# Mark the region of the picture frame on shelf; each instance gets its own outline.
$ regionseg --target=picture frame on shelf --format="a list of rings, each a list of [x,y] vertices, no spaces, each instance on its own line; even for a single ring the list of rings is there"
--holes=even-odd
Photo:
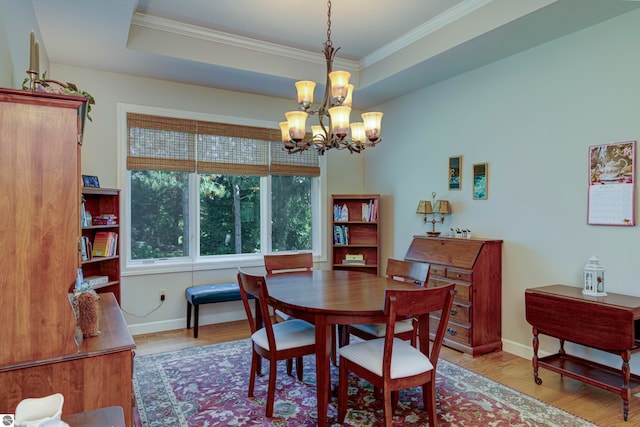
[[[83,175],[82,176],[83,182],[83,186],[85,187],[96,188],[100,188],[99,180],[97,176]]]
[[[448,190],[461,190],[462,176],[462,156],[460,155],[449,157],[448,162]]]
[[[473,165],[472,169],[473,171],[473,199],[478,200],[486,200],[488,197],[488,163],[478,163]]]

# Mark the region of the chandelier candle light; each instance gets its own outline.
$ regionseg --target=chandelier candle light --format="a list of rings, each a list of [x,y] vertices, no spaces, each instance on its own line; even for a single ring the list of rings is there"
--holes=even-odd
[[[381,142],[380,134],[383,112],[368,112],[362,114],[363,122],[349,123],[354,86],[349,83],[350,73],[345,71],[332,71],[334,55],[340,48],[334,48],[331,39],[331,1],[328,2],[327,38],[323,51],[326,61],[327,74],[323,101],[317,109],[312,108],[315,87],[316,83],[312,81],[298,81],[295,85],[297,90],[298,104],[298,110],[285,113],[286,121],[280,123],[282,142],[289,153],[301,152],[312,147],[316,149],[320,155],[332,148],[341,149],[348,149],[352,153],[359,153],[367,147],[371,147]],[[309,115],[317,115],[319,124],[311,127],[312,131],[309,137],[306,132],[306,120]],[[347,137],[351,127],[351,138]]]

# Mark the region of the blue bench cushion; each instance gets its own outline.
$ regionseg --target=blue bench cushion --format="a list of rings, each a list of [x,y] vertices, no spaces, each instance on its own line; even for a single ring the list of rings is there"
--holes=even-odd
[[[234,282],[227,283],[199,285],[193,286],[186,288],[185,293],[187,301],[194,305],[241,300],[241,297],[238,283]]]
[[[187,329],[189,329],[191,324],[191,319],[192,307],[195,308],[194,319],[194,338],[198,337],[198,327],[199,305],[203,304],[233,301],[239,301],[242,299],[238,283],[234,282],[198,285],[186,288],[185,295],[187,302]],[[249,298],[255,298],[251,295],[248,295]]]

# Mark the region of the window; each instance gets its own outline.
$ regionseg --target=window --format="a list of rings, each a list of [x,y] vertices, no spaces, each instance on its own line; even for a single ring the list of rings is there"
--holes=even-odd
[[[281,149],[280,130],[138,113],[127,111],[126,116],[127,141],[126,176],[128,181],[127,214],[129,222],[127,245],[127,264],[132,266],[168,262],[214,262],[222,256],[259,256],[263,253],[318,249],[320,245],[320,171],[318,155],[314,150],[290,155]]]
[[[207,256],[216,255],[261,253],[260,194],[260,178],[255,176],[221,175],[201,175],[199,187],[200,207],[200,256]]]

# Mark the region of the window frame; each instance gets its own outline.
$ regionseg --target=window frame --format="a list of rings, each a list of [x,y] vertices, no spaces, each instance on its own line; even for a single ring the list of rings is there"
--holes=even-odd
[[[196,224],[190,231],[190,256],[167,259],[141,260],[132,260],[130,251],[131,195],[129,189],[130,171],[127,170],[127,140],[128,136],[127,113],[136,113],[226,123],[239,125],[278,128],[278,123],[253,119],[177,110],[123,103],[117,103],[117,185],[121,190],[120,205],[120,240],[121,276],[225,269],[241,267],[264,266],[263,255],[265,251],[259,254],[238,254],[207,256],[199,256],[200,234],[199,197],[189,197],[190,224]],[[326,156],[319,156],[320,176],[312,180],[312,249],[315,262],[326,262],[327,254],[326,229],[327,194],[326,163]],[[261,204],[260,208],[261,222],[261,248],[271,248],[271,181],[269,177],[260,177]],[[189,177],[189,196],[198,194],[198,175],[191,173]]]

